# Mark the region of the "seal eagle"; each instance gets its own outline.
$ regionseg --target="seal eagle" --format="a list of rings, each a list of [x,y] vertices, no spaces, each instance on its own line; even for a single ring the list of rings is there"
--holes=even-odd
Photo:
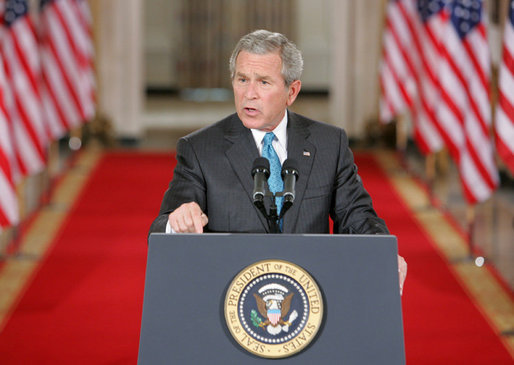
[[[268,324],[276,328],[277,324],[283,325],[290,325],[292,324],[282,319],[286,317],[290,309],[291,301],[294,294],[295,293],[291,293],[282,300],[270,299],[266,301],[254,292],[254,296],[256,300],[259,313],[268,320],[260,323],[259,326],[265,328]]]

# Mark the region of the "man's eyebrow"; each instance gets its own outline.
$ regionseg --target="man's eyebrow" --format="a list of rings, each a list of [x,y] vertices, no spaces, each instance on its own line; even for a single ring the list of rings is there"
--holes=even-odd
[[[271,79],[271,76],[267,75],[265,75],[255,74],[255,78],[259,80],[266,79]],[[244,73],[239,71],[237,72],[236,72],[235,76],[240,76],[249,77]]]

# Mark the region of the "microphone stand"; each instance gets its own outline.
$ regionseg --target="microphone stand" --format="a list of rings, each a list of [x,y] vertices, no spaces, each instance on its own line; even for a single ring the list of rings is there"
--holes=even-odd
[[[280,230],[279,219],[277,213],[277,209],[276,202],[275,203],[276,196],[274,194],[272,197],[272,202],[270,208],[270,212],[268,218],[268,224],[270,231],[270,233],[281,233]]]
[[[280,197],[283,196],[283,192],[278,192],[274,194],[267,190],[265,196],[271,197],[271,202],[269,214],[266,210],[263,200],[254,200],[254,204],[267,220],[270,233],[281,233],[279,223],[288,209],[292,206],[292,202],[288,201],[284,201],[280,215],[279,216],[277,212],[276,197]]]

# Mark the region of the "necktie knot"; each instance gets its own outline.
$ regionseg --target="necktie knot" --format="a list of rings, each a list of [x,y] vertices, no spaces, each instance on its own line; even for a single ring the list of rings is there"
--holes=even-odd
[[[275,136],[273,132],[267,132],[265,136],[264,137],[264,146],[267,146],[272,145],[272,141],[274,140]]]

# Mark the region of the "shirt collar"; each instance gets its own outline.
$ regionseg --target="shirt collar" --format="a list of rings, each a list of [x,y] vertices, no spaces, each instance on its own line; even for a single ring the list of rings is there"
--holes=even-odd
[[[288,111],[286,110],[282,119],[272,132],[275,134],[275,137],[280,145],[287,151],[287,131],[288,115]],[[258,147],[262,146],[262,142],[264,137],[267,132],[256,129],[251,129],[252,134],[254,138],[255,142]]]

